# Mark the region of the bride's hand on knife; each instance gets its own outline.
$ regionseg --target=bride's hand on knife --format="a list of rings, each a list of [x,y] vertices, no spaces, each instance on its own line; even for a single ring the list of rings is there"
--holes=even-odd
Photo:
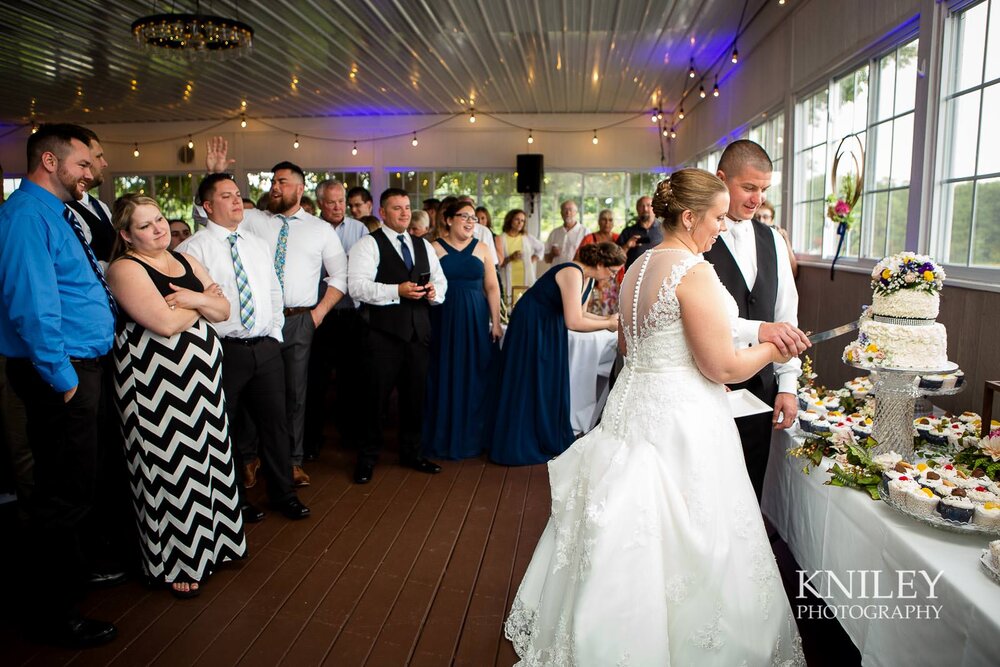
[[[799,355],[811,346],[807,336],[798,328],[788,322],[764,322],[759,326],[758,339],[761,344],[766,342],[774,344],[782,354],[788,355],[789,358]]]
[[[617,331],[619,327],[619,314],[615,314],[607,317],[607,329],[613,332]]]

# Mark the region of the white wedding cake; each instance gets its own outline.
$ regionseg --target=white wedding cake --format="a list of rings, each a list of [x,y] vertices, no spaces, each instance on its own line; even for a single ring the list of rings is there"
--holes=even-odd
[[[901,253],[881,260],[874,269],[872,275],[873,301],[862,317],[857,339],[845,348],[843,357],[846,362],[872,368],[886,368],[936,370],[947,367],[947,336],[945,327],[935,321],[939,311],[940,294],[945,276],[943,269],[930,257],[911,253]]]

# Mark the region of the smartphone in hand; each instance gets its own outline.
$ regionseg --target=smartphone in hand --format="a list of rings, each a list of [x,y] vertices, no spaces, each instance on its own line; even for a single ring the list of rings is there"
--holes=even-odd
[[[430,272],[422,272],[419,276],[416,284],[422,287],[426,286],[430,281]]]

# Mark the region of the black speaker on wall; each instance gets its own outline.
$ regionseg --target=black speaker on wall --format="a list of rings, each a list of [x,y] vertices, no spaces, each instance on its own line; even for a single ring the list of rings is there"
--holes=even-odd
[[[517,176],[516,183],[516,189],[518,193],[538,193],[542,192],[543,169],[543,156],[540,154],[518,154],[516,165]]]

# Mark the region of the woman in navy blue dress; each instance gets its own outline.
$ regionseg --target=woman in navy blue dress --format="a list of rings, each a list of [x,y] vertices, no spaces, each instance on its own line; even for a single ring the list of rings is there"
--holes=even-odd
[[[496,271],[487,246],[473,237],[477,221],[473,205],[461,201],[450,204],[443,213],[447,232],[432,244],[448,282],[448,296],[440,307],[432,309],[432,337],[423,429],[423,454],[428,457],[454,460],[479,456],[487,448],[492,432],[499,351],[497,343],[501,335],[500,316],[500,294]]]
[[[504,341],[500,393],[490,458],[497,463],[508,465],[523,465],[543,463],[563,452],[574,440],[570,417],[570,395],[567,329],[584,332],[605,329],[617,331],[618,316],[603,317],[587,313],[584,307],[594,280],[607,280],[625,263],[625,254],[615,243],[605,242],[582,247],[577,260],[552,266],[519,300],[512,313]]]

